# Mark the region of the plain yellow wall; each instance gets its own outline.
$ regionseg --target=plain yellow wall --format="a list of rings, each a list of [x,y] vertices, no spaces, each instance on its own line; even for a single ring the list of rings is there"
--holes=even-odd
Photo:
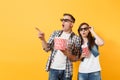
[[[74,15],[76,19],[76,22],[73,29],[74,32],[77,33],[77,29],[80,23],[83,22],[88,22],[92,27],[93,25],[95,30],[105,41],[105,45],[102,47],[100,47],[100,57],[102,69],[102,79],[105,80],[119,80],[120,74],[120,62],[119,64],[120,58],[120,36],[119,38],[120,30],[120,1],[118,0],[1,0],[0,3],[0,80],[47,80],[48,78],[48,74],[45,70],[45,67],[47,59],[49,55],[49,53],[44,52],[42,49],[40,41],[37,37],[38,34],[35,28],[37,26],[43,31],[46,33],[46,39],[48,39],[51,32],[57,29],[61,29],[61,23],[59,19],[62,18],[63,13],[70,13]],[[77,80],[78,67],[79,63],[80,62],[76,62],[75,64],[74,62],[74,71],[73,80]]]

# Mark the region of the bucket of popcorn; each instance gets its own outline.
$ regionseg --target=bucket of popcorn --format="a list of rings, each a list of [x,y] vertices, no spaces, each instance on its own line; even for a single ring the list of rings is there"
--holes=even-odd
[[[86,48],[82,48],[83,53],[87,53],[86,54],[89,52],[88,47],[84,47]]]
[[[67,40],[59,37],[55,37],[54,42],[54,49],[57,50],[65,50],[67,46]]]
[[[86,48],[82,48],[82,51],[85,56],[88,57],[90,56],[90,52],[88,48],[89,47],[84,47]]]

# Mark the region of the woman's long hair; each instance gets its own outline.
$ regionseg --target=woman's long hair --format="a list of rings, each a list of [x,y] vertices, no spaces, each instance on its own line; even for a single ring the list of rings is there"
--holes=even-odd
[[[92,36],[91,32],[89,32],[87,37],[88,39],[88,47],[91,51],[91,48],[95,45],[95,41],[93,36]],[[86,25],[89,27],[89,24],[88,24],[84,22],[85,23],[81,23],[78,29],[78,33],[80,38],[81,38],[81,46],[84,42],[82,36],[81,37],[80,30],[81,26]]]

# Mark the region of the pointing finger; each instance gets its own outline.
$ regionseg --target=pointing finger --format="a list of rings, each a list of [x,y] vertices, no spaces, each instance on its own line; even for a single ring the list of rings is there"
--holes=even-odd
[[[36,27],[35,29],[39,32],[41,32],[40,29]]]

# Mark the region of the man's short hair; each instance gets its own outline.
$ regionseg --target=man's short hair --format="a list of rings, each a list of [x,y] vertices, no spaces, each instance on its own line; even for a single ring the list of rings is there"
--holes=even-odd
[[[72,20],[73,23],[75,23],[75,19],[72,15],[68,13],[64,13],[63,16],[70,16]]]

